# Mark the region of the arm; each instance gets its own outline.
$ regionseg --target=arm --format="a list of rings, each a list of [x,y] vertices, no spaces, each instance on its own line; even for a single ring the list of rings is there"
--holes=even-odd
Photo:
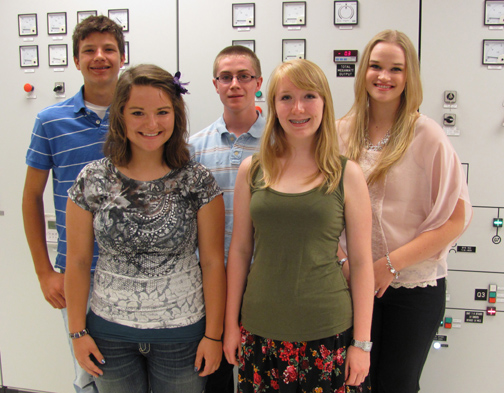
[[[200,370],[203,357],[205,360],[204,369],[200,372],[199,376],[206,376],[218,369],[222,356],[222,342],[213,340],[221,340],[223,331],[226,291],[226,283],[224,263],[224,236],[225,218],[223,196],[219,195],[210,202],[199,209],[197,217],[198,225],[198,244],[203,280],[203,288],[206,312],[206,324],[205,335],[198,346],[195,367]]]
[[[344,177],[345,203],[345,213],[348,259],[349,263],[354,320],[353,325],[353,338],[360,341],[370,341],[372,313],[373,307],[373,267],[371,249],[371,236],[372,220],[370,200],[364,176],[358,165],[352,161],[347,161]],[[349,345],[347,352],[347,360],[345,368],[346,381],[347,385],[358,385],[362,383],[369,372],[370,360],[370,353]]]
[[[235,184],[233,222],[233,232],[228,259],[227,270],[227,298],[224,343],[224,351],[227,361],[231,364],[238,366],[237,357],[241,349],[241,335],[239,325],[239,318],[243,295],[245,288],[253,251],[254,242],[253,237],[253,227],[249,209],[251,196],[248,181],[248,176],[251,160],[249,156],[240,166]]]
[[[67,295],[67,301],[69,332],[73,333],[83,331],[86,327],[86,313],[90,284],[90,274],[93,255],[94,234],[92,213],[81,208],[68,198],[66,215],[67,233],[67,268],[65,274],[65,291]],[[75,357],[83,369],[93,376],[98,376],[104,374],[90,359],[91,353],[99,362],[104,363],[103,357],[90,335],[85,335],[72,341]]]
[[[55,271],[49,258],[46,239],[43,195],[49,174],[49,170],[42,170],[28,166],[23,194],[22,207],[24,226],[27,240],[31,253],[35,269],[44,297],[54,308],[61,309],[66,307],[64,288],[64,275]]]
[[[459,199],[451,216],[444,224],[437,228],[429,231],[424,232],[409,242],[390,253],[389,256],[392,266],[398,271],[427,259],[435,255],[461,234],[463,230],[465,217],[464,201]],[[388,269],[386,257],[385,256],[374,262],[375,280],[375,290],[378,290],[377,297],[381,297],[395,277]]]

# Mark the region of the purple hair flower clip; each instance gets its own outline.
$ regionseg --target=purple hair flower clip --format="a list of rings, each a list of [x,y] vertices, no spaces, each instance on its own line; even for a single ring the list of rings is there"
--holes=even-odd
[[[181,82],[180,79],[181,74],[180,71],[177,71],[173,79],[173,83],[175,86],[176,92],[179,97],[182,94],[186,94],[186,93],[190,94],[186,88],[184,86],[188,85],[189,83],[190,82],[185,83]]]

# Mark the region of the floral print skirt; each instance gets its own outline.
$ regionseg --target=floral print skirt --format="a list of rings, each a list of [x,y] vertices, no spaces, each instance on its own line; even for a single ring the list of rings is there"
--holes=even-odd
[[[264,338],[250,333],[242,325],[241,329],[242,337],[242,349],[239,361],[238,388],[238,393],[367,393],[371,391],[369,377],[359,386],[346,386],[345,381],[345,371],[346,349],[352,338],[352,332],[351,328],[335,336],[319,340],[304,342],[289,342]]]

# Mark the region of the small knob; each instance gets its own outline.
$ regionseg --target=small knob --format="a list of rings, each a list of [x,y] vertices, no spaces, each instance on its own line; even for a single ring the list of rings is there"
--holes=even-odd
[[[24,86],[24,91],[28,93],[34,91],[34,86],[28,83],[27,82]]]

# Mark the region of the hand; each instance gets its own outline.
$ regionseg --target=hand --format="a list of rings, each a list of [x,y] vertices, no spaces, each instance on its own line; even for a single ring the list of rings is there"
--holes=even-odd
[[[363,383],[365,379],[369,373],[370,361],[370,353],[363,350],[352,345],[350,345],[347,350],[347,355],[345,367],[345,384],[352,386],[357,386]]]
[[[46,300],[48,302],[56,309],[61,309],[66,307],[66,303],[64,291],[64,274],[52,270],[52,271],[39,276],[39,281],[41,289]]]
[[[214,341],[203,337],[198,347],[196,356],[195,365],[195,369],[201,372],[198,374],[202,377],[209,375],[216,371],[219,367],[221,362],[222,356],[222,342]],[[203,371],[201,368],[203,358],[205,362]]]
[[[378,259],[373,265],[375,281],[375,293],[378,298],[381,298],[387,289],[394,279],[394,275],[391,273],[386,264],[387,261],[385,257]]]
[[[226,326],[224,333],[224,352],[227,362],[232,365],[239,366],[238,362],[238,358],[241,352],[241,334],[239,326],[237,324],[231,328],[231,327]]]
[[[100,352],[94,341],[90,335],[85,335],[79,338],[72,340],[74,352],[75,357],[82,368],[91,375],[97,377],[103,375],[103,371],[97,367],[95,363],[91,360],[90,355],[93,355],[97,361],[103,364],[105,363],[104,357]]]

